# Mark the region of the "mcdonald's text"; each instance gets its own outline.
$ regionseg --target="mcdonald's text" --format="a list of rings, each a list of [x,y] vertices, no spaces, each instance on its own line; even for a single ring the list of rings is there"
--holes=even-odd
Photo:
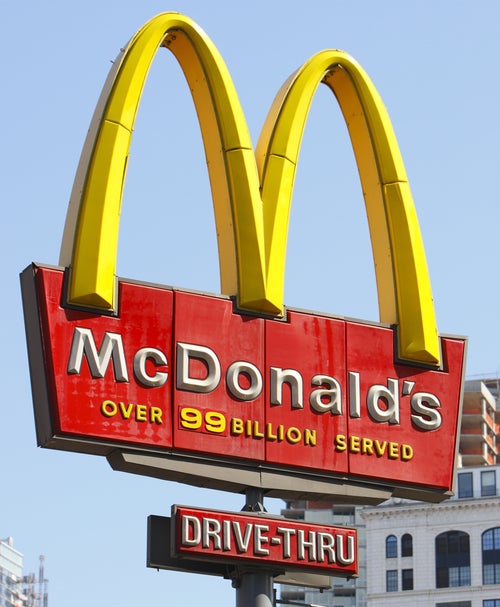
[[[169,366],[168,356],[158,348],[142,347],[130,357],[126,356],[121,333],[104,332],[100,348],[96,343],[92,329],[75,327],[68,362],[68,374],[80,375],[85,358],[92,379],[102,379],[108,372],[114,375],[115,382],[130,382],[128,368],[132,368],[135,381],[147,387],[158,388],[166,384],[170,376],[166,370]],[[223,374],[219,357],[211,348],[203,345],[176,342],[176,366],[172,374],[176,379],[176,390],[207,394],[217,389],[224,375],[226,393],[233,402],[252,402],[262,395],[264,384],[263,372],[255,365],[247,361],[233,361]],[[343,415],[346,409],[346,399],[338,379],[323,373],[314,374],[310,379],[309,395],[305,394],[307,383],[299,369],[271,366],[266,374],[269,389],[265,397],[265,406],[282,406],[288,399],[291,409],[303,409],[306,395],[309,407],[318,414]],[[374,423],[400,424],[400,396],[410,396],[416,382],[398,382],[398,378],[387,378],[383,385],[370,385],[366,395],[365,412]],[[409,410],[412,424],[424,431],[437,430],[442,423],[440,399],[434,394],[417,391],[411,396]],[[360,373],[348,370],[348,415],[358,419],[362,413],[360,394]],[[149,407],[149,415],[146,406],[120,403],[119,408],[124,419],[129,419],[134,408],[138,421],[148,421],[148,415],[152,423],[162,423],[161,407]],[[180,410],[180,427],[189,430],[202,429],[200,410],[186,407]],[[205,424],[206,431],[223,435],[227,430],[224,415],[209,411]],[[110,400],[102,402],[101,411],[107,417],[113,417],[118,411],[118,407]],[[202,363],[202,376],[196,377],[193,371],[196,363]],[[233,432],[239,432],[234,428],[244,425],[240,420],[233,418]],[[148,361],[154,369],[151,374],[146,369]]]

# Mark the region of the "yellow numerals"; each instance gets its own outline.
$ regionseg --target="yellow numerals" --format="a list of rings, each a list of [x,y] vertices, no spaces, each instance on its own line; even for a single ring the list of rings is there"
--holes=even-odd
[[[180,423],[180,427],[184,429],[204,432],[209,433],[223,434],[226,430],[227,425],[225,415],[215,411],[204,411],[191,407],[181,407],[179,411]]]

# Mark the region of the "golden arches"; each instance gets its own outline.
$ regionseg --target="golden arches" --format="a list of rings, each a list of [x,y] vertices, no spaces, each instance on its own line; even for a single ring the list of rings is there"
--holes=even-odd
[[[340,51],[324,51],[315,55],[298,70],[280,90],[267,117],[255,155],[243,113],[229,73],[215,46],[201,29],[187,17],[174,13],[164,13],[150,20],[134,36],[113,68],[103,91],[82,156],[73,191],[62,246],[60,263],[71,267],[69,299],[72,303],[109,310],[114,308],[114,290],[120,206],[131,134],[143,87],[152,61],[159,47],[164,45],[176,56],[190,87],[198,115],[208,163],[218,237],[222,292],[237,298],[239,308],[274,315],[282,315],[286,242],[295,168],[310,104],[319,83],[324,81],[336,95],[349,130],[363,187],[374,255],[381,321],[398,325],[400,358],[432,365],[439,365],[439,343],[425,255],[415,210],[398,146],[386,110],[368,76],[350,56]]]

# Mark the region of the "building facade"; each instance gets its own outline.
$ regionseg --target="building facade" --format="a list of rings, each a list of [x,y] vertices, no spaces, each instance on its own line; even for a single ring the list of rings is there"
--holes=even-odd
[[[27,575],[23,573],[23,555],[13,547],[13,539],[10,537],[0,541],[0,607],[47,607],[48,602],[47,581],[44,576],[44,557],[40,555],[39,560],[40,564],[38,577],[33,573]]]
[[[492,380],[470,381],[466,382],[463,404],[459,450],[462,466],[475,466],[500,464],[500,407],[497,412],[496,402],[499,395],[499,380]]]
[[[24,607],[26,598],[22,591],[24,590],[21,585],[23,572],[23,555],[13,548],[13,541],[10,537],[0,541],[0,607]]]
[[[393,499],[378,507],[367,507],[362,510],[366,533],[366,566],[367,586],[366,607],[412,606],[417,607],[500,607],[500,465],[486,467],[463,468],[458,471],[456,496],[440,504],[430,504]]]

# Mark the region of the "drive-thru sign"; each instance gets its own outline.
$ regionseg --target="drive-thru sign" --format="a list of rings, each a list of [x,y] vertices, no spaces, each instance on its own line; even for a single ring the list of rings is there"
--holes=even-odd
[[[283,569],[318,572],[323,574],[350,577],[357,575],[358,569],[356,529],[337,527],[262,515],[209,510],[175,505],[173,509],[171,521],[171,549],[173,556],[181,562],[183,558],[189,561],[201,560],[228,564],[253,565],[279,571]]]
[[[249,485],[278,496],[332,495],[351,501],[380,501],[391,494],[440,501],[452,490],[465,354],[465,339],[437,334],[431,290],[420,232],[402,160],[386,111],[368,76],[352,58],[340,51],[324,51],[311,58],[285,83],[272,106],[255,152],[228,71],[211,41],[189,18],[169,12],[155,17],[136,34],[114,64],[94,116],[75,181],[58,268],[34,263],[21,274],[38,439],[41,446],[106,455],[115,468],[239,492]],[[148,70],[159,47],[166,47],[177,57],[190,87],[201,126],[210,175],[218,237],[222,296],[115,278],[116,253],[123,182],[133,124]],[[381,321],[377,325],[283,306],[283,282],[288,221],[295,168],[310,101],[322,81],[335,93],[349,129],[362,182],[374,254]]]

